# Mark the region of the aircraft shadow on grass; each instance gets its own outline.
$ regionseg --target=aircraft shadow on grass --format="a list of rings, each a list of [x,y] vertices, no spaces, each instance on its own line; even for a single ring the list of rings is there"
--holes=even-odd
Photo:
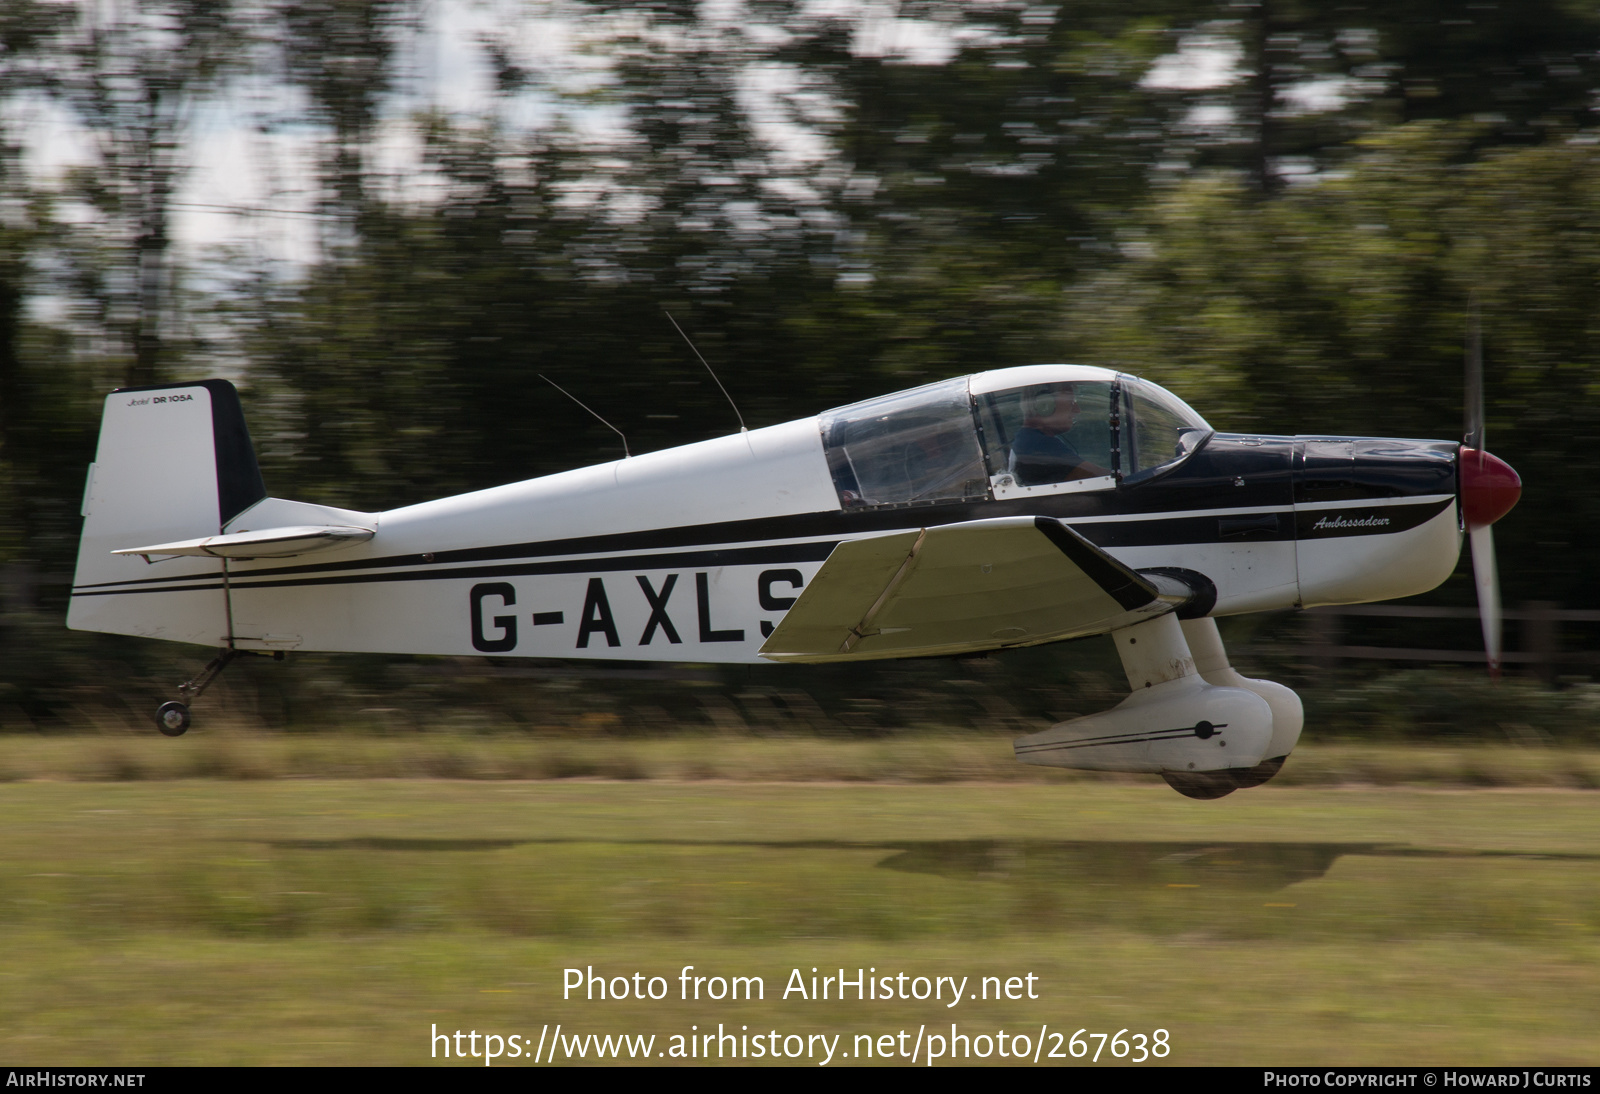
[[[1193,842],[993,839],[849,842],[843,841],[708,841],[686,840],[470,839],[357,837],[264,841],[276,849],[310,851],[484,852],[524,847],[573,845],[701,848],[709,850],[769,849],[776,851],[888,852],[876,865],[882,869],[960,879],[1045,883],[1063,886],[1124,887],[1201,885],[1268,891],[1323,877],[1341,856],[1470,859],[1506,858],[1600,862],[1600,855],[1489,850],[1445,850],[1376,843],[1265,842]]]

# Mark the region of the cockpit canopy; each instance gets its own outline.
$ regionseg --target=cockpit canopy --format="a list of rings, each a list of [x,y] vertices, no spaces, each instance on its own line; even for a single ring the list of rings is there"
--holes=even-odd
[[[819,417],[825,450],[842,508],[877,509],[1112,488],[1148,480],[1178,464],[1213,433],[1209,425],[1185,403],[1155,384],[1108,370],[1078,366],[1033,366],[995,371],[933,384],[832,410]]]

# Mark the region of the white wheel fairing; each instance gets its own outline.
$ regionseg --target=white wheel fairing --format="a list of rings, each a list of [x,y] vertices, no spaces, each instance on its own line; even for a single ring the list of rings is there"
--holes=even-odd
[[[1170,772],[1194,773],[1249,768],[1260,762],[1270,741],[1272,714],[1266,701],[1246,689],[1212,686],[1195,674],[1137,691],[1111,710],[1063,723],[1013,742],[1018,760],[1025,763],[1081,769],[1155,773]]]
[[[1094,770],[1192,774],[1252,768],[1261,761],[1272,738],[1272,712],[1267,702],[1249,689],[1214,686],[1201,677],[1178,620],[1171,614],[1111,632],[1133,694],[1111,710],[1063,723],[1013,742],[1018,759],[1026,763]]]

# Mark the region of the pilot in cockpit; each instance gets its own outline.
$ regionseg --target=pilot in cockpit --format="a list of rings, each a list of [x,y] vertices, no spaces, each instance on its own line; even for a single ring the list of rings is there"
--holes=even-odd
[[[1081,457],[1067,436],[1080,414],[1074,384],[1062,383],[1029,388],[1024,395],[1024,420],[1011,445],[1009,469],[1019,485],[1033,486],[1108,475],[1110,471]]]

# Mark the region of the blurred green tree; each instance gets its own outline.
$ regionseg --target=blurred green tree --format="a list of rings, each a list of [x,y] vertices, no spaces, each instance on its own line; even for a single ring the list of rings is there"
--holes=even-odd
[[[359,218],[368,211],[370,180],[376,168],[368,157],[387,97],[404,74],[396,70],[401,37],[415,29],[422,7],[418,0],[273,0],[271,19],[282,79],[305,90],[310,103],[305,115],[291,120],[297,123],[311,122],[327,130],[320,151],[324,189],[322,208],[336,218],[332,224],[345,224],[344,218]],[[327,242],[336,245],[349,240],[335,233]]]
[[[67,366],[67,332],[41,323],[30,313],[42,297],[62,287],[49,276],[52,252],[61,243],[61,230],[44,189],[28,172],[21,129],[42,101],[58,87],[58,59],[73,14],[59,5],[21,0],[0,10],[0,567],[9,567],[0,596],[18,611],[32,608],[39,568],[60,569],[72,555],[77,504],[71,499],[81,485],[83,455],[90,429],[84,425],[86,407],[93,398],[91,383]]]
[[[1342,175],[1259,202],[1242,174],[1206,174],[1173,189],[1152,207],[1148,230],[1127,236],[1123,262],[1073,288],[1064,337],[1082,358],[1150,376],[1189,398],[1221,429],[1454,438],[1462,435],[1463,355],[1470,295],[1482,302],[1491,449],[1518,469],[1528,485],[1520,507],[1498,530],[1509,597],[1550,597],[1551,584],[1576,601],[1600,596],[1592,535],[1600,506],[1590,485],[1600,470],[1593,446],[1575,442],[1600,428],[1600,344],[1594,337],[1600,302],[1600,157],[1588,139],[1468,156],[1481,133],[1469,124],[1425,122],[1391,128],[1365,141]]]
[[[50,87],[85,133],[97,162],[74,170],[69,177],[70,196],[99,218],[93,228],[78,233],[78,289],[92,307],[93,319],[124,341],[127,360],[121,379],[123,385],[148,385],[166,377],[169,335],[180,318],[170,306],[178,281],[171,257],[171,222],[178,185],[188,166],[187,131],[199,104],[222,94],[225,76],[242,62],[244,35],[231,0],[167,0],[154,4],[74,7],[74,21],[53,55],[59,67]]]
[[[1530,144],[1594,123],[1594,89],[1600,82],[1600,13],[1592,4],[1539,0],[1514,5],[1462,4],[1457,0],[1401,0],[1381,5],[1331,5],[1298,0],[1227,1],[1189,4],[1180,33],[1181,55],[1231,63],[1229,78],[1213,87],[1185,89],[1177,72],[1170,79],[1194,113],[1172,130],[1174,157],[1198,167],[1230,166],[1246,170],[1260,192],[1273,193],[1296,177],[1336,165],[1355,151],[1359,139],[1388,126],[1422,120],[1473,120],[1476,124],[1470,152],[1507,144]]]

